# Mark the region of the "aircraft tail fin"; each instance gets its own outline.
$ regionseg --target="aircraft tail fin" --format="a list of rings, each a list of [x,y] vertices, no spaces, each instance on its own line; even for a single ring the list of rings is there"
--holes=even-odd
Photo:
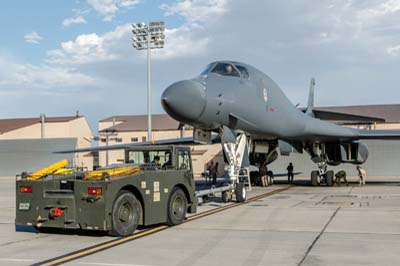
[[[314,117],[313,108],[314,110],[314,96],[315,80],[316,79],[312,78],[310,84],[310,88],[308,102],[307,108],[305,113],[310,116]]]

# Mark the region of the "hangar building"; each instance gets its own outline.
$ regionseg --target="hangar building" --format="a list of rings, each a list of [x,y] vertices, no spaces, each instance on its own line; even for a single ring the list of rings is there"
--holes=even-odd
[[[13,119],[0,119],[0,176],[12,176],[23,171],[33,171],[62,159],[66,158],[72,161],[75,166],[81,166],[92,167],[94,158],[89,154],[63,155],[53,154],[54,151],[61,150],[90,147],[93,136],[90,128],[85,117],[77,115],[76,116],[54,117],[15,118]]]
[[[394,130],[400,130],[400,104],[390,104],[386,105],[369,105],[347,106],[327,107],[323,107],[315,108],[316,110],[331,111],[346,114],[358,115],[363,116],[381,118],[385,121],[381,123],[367,123],[351,121],[336,121],[336,123],[349,126],[356,127],[360,129],[368,129],[372,130],[376,129],[387,130],[393,129]]]

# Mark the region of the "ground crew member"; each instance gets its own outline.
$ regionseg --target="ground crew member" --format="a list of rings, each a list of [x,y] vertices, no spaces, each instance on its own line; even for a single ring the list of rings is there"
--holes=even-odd
[[[207,181],[207,177],[211,180],[214,176],[215,167],[214,164],[213,160],[211,160],[208,165],[207,168],[208,174],[206,176],[206,183]]]
[[[357,168],[359,178],[360,178],[359,182],[360,186],[361,186],[365,185],[366,179],[366,171],[360,166],[355,167]]]
[[[155,167],[158,168],[160,167],[160,157],[159,156],[155,156],[152,162],[152,165],[153,163]]]
[[[288,175],[288,184],[292,184],[293,182],[294,175],[293,172],[294,168],[292,163],[291,161],[287,167]]]
[[[259,169],[259,173],[260,181],[259,179],[261,187],[265,187],[268,186],[267,177],[267,165],[265,160],[260,166]]]
[[[335,174],[336,180],[335,178],[335,183],[336,183],[340,186],[342,180],[342,178],[344,182],[348,187],[348,182],[346,176],[346,172],[343,170],[341,170]]]
[[[213,179],[212,184],[215,185],[216,185],[217,178],[219,175],[218,169],[219,165],[219,162],[216,162],[214,167],[214,171],[212,177],[212,181]]]
[[[171,157],[172,157],[170,152],[166,152],[165,157],[166,158],[166,162],[162,165],[162,169],[166,169],[172,165]]]

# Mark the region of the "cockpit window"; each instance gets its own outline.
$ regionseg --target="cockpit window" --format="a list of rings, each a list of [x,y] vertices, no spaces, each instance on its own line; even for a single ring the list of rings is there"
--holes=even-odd
[[[211,72],[226,76],[233,76],[240,77],[240,75],[239,73],[233,65],[225,63],[218,63],[213,69]]]
[[[236,65],[236,66],[240,73],[242,78],[248,79],[249,78],[249,74],[246,68],[242,66],[238,65]]]
[[[204,75],[208,74],[208,73],[214,65],[216,63],[212,63],[208,64],[206,68],[202,71],[200,75]]]

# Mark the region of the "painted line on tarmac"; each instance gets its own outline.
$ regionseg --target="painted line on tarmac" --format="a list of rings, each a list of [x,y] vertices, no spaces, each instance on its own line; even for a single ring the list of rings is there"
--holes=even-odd
[[[80,265],[90,265],[107,266],[153,266],[155,265],[150,265],[128,264],[122,264],[106,263],[100,263],[92,262],[94,263],[86,262],[77,263]]]
[[[161,225],[156,227],[142,231],[126,237],[122,237],[82,249],[40,262],[32,264],[30,266],[47,266],[58,265],[62,264],[90,255],[103,251],[134,240],[147,236],[166,229],[172,227],[167,225]],[[183,223],[185,223],[205,217],[225,210],[253,202],[266,197],[282,192],[291,188],[293,186],[289,185],[281,188],[255,196],[241,203],[235,203],[207,211],[188,217]]]

